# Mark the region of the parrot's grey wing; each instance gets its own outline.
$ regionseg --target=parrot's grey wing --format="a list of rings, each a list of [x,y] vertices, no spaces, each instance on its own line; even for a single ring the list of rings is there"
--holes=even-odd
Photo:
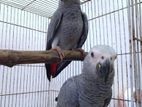
[[[57,76],[61,71],[71,63],[71,61],[62,61],[62,62],[58,64],[57,71],[53,78]]]
[[[109,104],[111,100],[111,98],[109,98],[105,100],[104,105],[103,107],[107,107]]]
[[[52,43],[55,37],[56,33],[60,26],[60,24],[62,20],[63,14],[60,12],[56,11],[53,16],[49,25],[48,30],[47,39],[46,50],[48,50],[52,48]],[[50,68],[50,64],[45,64],[46,70],[46,74],[49,81],[50,81],[51,75]]]
[[[74,78],[71,78],[69,79],[65,82],[61,88],[58,96],[57,107],[79,107],[78,99],[78,95],[77,86],[75,81]]]
[[[87,17],[85,13],[82,13],[83,25],[82,34],[80,40],[78,41],[77,48],[81,48],[82,46],[85,42],[87,38],[88,32],[88,21]]]
[[[86,14],[82,13],[83,25],[82,34],[77,44],[77,47],[75,48],[81,48],[85,41],[86,41],[88,33],[88,22]],[[58,68],[56,74],[53,76],[55,77],[66,67],[72,62],[70,61],[65,61],[61,62],[58,66]]]
[[[110,102],[112,97],[112,92],[110,96],[110,97],[107,98],[104,102],[104,106],[102,107],[108,107],[108,106]]]
[[[56,33],[60,26],[61,20],[62,22],[63,13],[58,11],[56,11],[53,16],[52,15],[51,21],[48,28],[47,39],[46,50],[47,50],[51,49],[52,43],[55,37]]]

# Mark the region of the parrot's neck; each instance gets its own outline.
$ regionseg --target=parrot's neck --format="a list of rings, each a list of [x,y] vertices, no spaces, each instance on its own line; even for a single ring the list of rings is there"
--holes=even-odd
[[[108,82],[103,81],[105,80],[98,77],[94,78],[92,78],[93,76],[92,75],[90,76],[86,74],[81,74],[82,77],[84,82],[84,85],[89,86],[95,86],[99,84],[101,84],[107,87],[111,87],[112,85],[112,81],[110,80],[106,81]]]
[[[68,9],[66,8],[77,9],[77,8],[81,9],[80,6],[80,4],[66,4],[60,3],[59,6],[60,9]]]
[[[91,70],[90,72],[91,69],[87,70],[89,69],[87,67],[84,67],[83,71],[84,70],[81,75],[82,75],[83,79],[86,83],[90,83],[95,85],[99,83],[100,84],[102,84],[108,86],[112,86],[113,82],[114,74],[109,75],[107,81],[106,81],[104,77],[100,77],[99,75],[95,74],[90,74]],[[94,72],[96,71],[91,71]],[[87,71],[88,71],[88,72],[87,73]]]
[[[110,93],[111,87],[112,86],[111,83],[109,83],[105,84],[104,82],[93,79],[92,80],[85,77],[87,76],[83,74],[81,74],[81,78],[82,78],[80,82],[81,86],[80,84],[81,89],[80,93],[81,97],[81,99],[88,102],[89,103],[94,103],[98,102],[99,99],[99,102],[103,102],[105,98],[108,97],[109,94],[107,93]],[[104,99],[102,99],[103,97]]]

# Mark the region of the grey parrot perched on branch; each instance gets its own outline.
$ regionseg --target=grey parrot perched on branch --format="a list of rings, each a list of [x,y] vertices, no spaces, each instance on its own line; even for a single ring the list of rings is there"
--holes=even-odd
[[[115,52],[111,47],[103,45],[98,45],[91,49],[91,50],[85,58],[83,63],[83,67],[82,72],[81,74],[68,79],[63,85],[60,90],[59,94],[57,98],[57,107],[107,107],[110,102],[112,94],[112,90],[111,88],[113,83],[114,75],[114,60],[115,60],[117,56]]]
[[[80,0],[60,0],[59,2],[59,6],[58,8],[51,19],[51,21],[48,28],[47,41],[46,51],[47,50],[52,49],[56,49],[61,57],[63,57],[63,54],[61,53],[61,49],[64,49],[69,50],[74,49],[81,48],[85,41],[87,37],[88,31],[88,21],[86,15],[81,11],[80,4]],[[52,75],[53,78],[57,76],[71,61],[62,61],[61,63],[55,64],[45,64],[47,76],[48,80],[50,81]],[[60,53],[59,51],[60,49]]]

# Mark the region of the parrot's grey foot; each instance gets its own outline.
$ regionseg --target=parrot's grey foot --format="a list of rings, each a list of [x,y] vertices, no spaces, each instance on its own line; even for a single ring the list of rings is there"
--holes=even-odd
[[[55,50],[58,54],[61,60],[62,61],[64,57],[65,56],[60,47],[54,47],[56,48],[52,48],[52,50]]]

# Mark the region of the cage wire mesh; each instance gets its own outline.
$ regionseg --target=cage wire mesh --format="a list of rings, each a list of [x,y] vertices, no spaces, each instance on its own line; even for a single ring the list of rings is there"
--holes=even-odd
[[[113,87],[113,94],[111,102],[109,107],[118,107],[118,101],[124,101],[130,107],[134,107],[135,103],[134,99],[132,98],[132,94],[136,88],[142,89],[142,75],[141,77],[142,69],[142,29],[141,25],[142,4],[142,0],[91,0],[81,5],[82,10],[86,13],[88,17],[89,27],[89,32],[87,40],[82,48],[86,50],[84,51],[89,51],[94,45],[103,44],[112,46],[116,50],[118,55],[117,60],[115,63],[115,77]],[[78,61],[73,61],[57,78],[53,79],[50,85],[46,77],[45,69],[44,64],[30,64],[20,65],[10,68],[0,65],[0,107],[56,107],[55,97],[58,95],[60,88],[65,81],[70,77],[81,73],[82,66],[82,62]],[[6,0],[1,0],[0,3],[0,49],[28,50],[45,50],[46,42],[48,25],[50,21],[48,13],[44,13],[48,10],[48,7],[41,9],[42,13],[33,8],[39,5],[32,4],[30,0],[22,4],[20,3],[23,6],[28,6],[24,8],[17,7],[11,3],[11,4]],[[125,90],[128,97],[121,99],[117,97],[121,94],[124,94]],[[142,107],[142,104],[136,103],[136,107]],[[44,0],[40,1],[37,0],[36,2],[45,3]],[[13,0],[14,4],[17,0]],[[31,9],[30,11],[25,9]],[[126,90],[130,90],[130,92],[126,91]]]

